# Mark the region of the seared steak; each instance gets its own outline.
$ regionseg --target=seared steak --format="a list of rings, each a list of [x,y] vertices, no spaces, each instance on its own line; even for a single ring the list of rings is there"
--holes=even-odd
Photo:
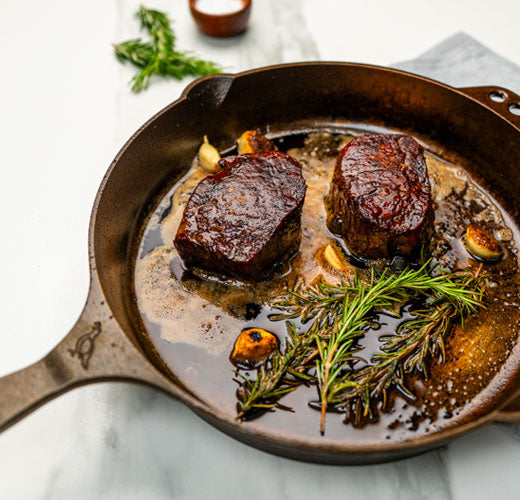
[[[413,138],[407,135],[376,134],[357,137],[342,149],[337,161],[327,201],[328,209],[328,226],[333,232],[342,236],[353,254],[363,257],[385,257],[395,253],[409,256],[428,240],[433,222],[433,213],[427,169],[422,148]]]
[[[202,180],[195,189],[186,206],[174,243],[186,266],[193,266],[220,273],[252,279],[257,279],[269,275],[277,263],[291,258],[298,249],[301,238],[301,212],[306,190],[306,185],[299,162],[286,154],[274,150],[266,153],[242,155],[220,159],[221,171]]]

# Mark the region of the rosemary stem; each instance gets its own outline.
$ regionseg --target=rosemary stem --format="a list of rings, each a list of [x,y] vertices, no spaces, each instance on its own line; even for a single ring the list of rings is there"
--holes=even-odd
[[[327,397],[327,393],[329,381],[330,370],[332,366],[332,361],[335,353],[338,347],[338,342],[334,343],[324,364],[324,371],[323,384],[321,390],[321,410],[320,431],[323,436],[325,431],[325,427],[326,413],[328,402]]]
[[[122,62],[128,61],[139,69],[130,82],[132,91],[137,93],[146,88],[153,73],[164,77],[168,76],[178,79],[191,75],[200,76],[222,72],[221,67],[212,62],[199,59],[188,53],[178,51],[175,46],[175,34],[171,26],[171,21],[165,13],[141,6],[136,14],[141,23],[141,27],[147,30],[151,38],[151,41],[143,41],[139,38],[129,40],[113,45],[116,57]]]

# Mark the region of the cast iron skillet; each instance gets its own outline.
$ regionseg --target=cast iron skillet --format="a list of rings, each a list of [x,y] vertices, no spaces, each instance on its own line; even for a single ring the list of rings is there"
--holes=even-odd
[[[212,76],[197,80],[187,88],[179,99],[157,114],[132,136],[113,161],[100,187],[93,208],[89,233],[89,248],[91,279],[89,297],[79,320],[62,342],[40,361],[0,380],[0,430],[6,428],[45,402],[75,387],[93,382],[119,380],[144,383],[161,389],[181,401],[214,426],[243,442],[272,453],[301,460],[324,463],[357,464],[383,461],[412,455],[440,445],[489,421],[520,422],[520,398],[515,400],[520,384],[520,347],[515,348],[484,396],[476,396],[469,417],[452,417],[450,426],[439,432],[399,442],[377,442],[362,448],[354,443],[320,441],[319,436],[300,435],[296,440],[262,427],[262,419],[242,424],[197,398],[164,372],[160,361],[143,340],[132,299],[133,263],[139,231],[155,200],[187,170],[205,133],[221,149],[225,149],[246,129],[276,130],[303,129],[353,122],[387,127],[410,132],[441,152],[449,151],[452,158],[485,183],[518,224],[520,201],[520,117],[512,113],[519,109],[520,97],[507,90],[491,87],[456,89],[416,75],[385,68],[350,63],[303,63],[268,67],[233,75]]]

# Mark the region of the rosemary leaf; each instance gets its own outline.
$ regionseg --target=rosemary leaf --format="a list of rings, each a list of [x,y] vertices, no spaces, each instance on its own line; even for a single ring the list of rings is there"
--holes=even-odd
[[[161,56],[168,56],[171,51],[173,51],[176,39],[168,17],[165,13],[152,9],[148,9],[141,5],[135,16],[139,19],[142,28],[148,31],[153,40],[154,51]]]
[[[122,62],[129,61],[136,66],[141,68],[147,66],[150,60],[153,56],[154,49],[150,43],[142,42],[141,39],[132,39],[118,44],[114,44],[115,56]]]

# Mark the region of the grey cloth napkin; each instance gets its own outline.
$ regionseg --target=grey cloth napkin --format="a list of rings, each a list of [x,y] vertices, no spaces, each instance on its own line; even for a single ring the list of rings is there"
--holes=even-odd
[[[499,86],[520,94],[520,67],[492,51],[465,33],[460,32],[438,44],[415,59],[394,64],[393,67],[428,77],[456,87],[481,86],[487,85]]]

